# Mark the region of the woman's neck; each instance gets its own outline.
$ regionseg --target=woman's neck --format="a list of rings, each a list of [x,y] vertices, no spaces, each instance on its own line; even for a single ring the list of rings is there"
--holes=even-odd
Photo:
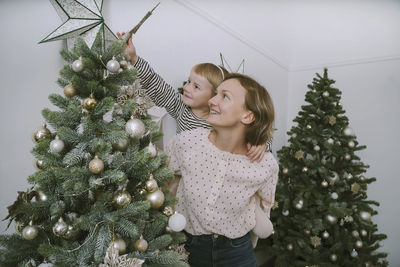
[[[209,115],[209,107],[207,106],[208,107],[200,108],[191,108],[191,110],[195,116],[202,119],[206,119]]]
[[[223,151],[229,152],[233,154],[246,155],[247,151],[247,147],[244,134],[242,131],[237,131],[230,129],[213,129],[210,133],[209,137],[209,141],[213,144],[219,149]]]

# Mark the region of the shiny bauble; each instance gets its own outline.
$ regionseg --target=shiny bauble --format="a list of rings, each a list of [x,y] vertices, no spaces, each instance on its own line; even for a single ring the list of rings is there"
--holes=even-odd
[[[349,136],[353,135],[353,131],[351,127],[346,127],[343,131],[344,135]]]
[[[321,182],[321,186],[325,188],[328,187],[328,182],[325,180]]]
[[[363,244],[363,242],[359,240],[357,240],[355,244],[356,247],[358,248],[362,248]]]
[[[367,236],[367,231],[363,229],[363,230],[360,231],[362,236],[365,236],[363,237]]]
[[[47,201],[48,199],[47,195],[43,192],[41,191],[37,191],[35,195],[35,200],[38,201]]]
[[[313,149],[316,151],[320,151],[320,147],[317,145],[315,145]]]
[[[32,240],[37,237],[37,236],[39,232],[37,227],[31,224],[33,223],[31,221],[30,224],[27,226],[23,228],[22,233],[23,238],[27,240]]]
[[[328,144],[333,145],[334,144],[334,140],[331,138],[330,138],[327,140]]]
[[[299,210],[303,208],[303,204],[304,204],[303,200],[300,199],[297,203],[294,203],[297,210],[298,208]]]
[[[34,131],[34,132],[32,136],[32,140],[36,143],[42,140],[49,138],[51,136],[51,132],[46,127],[46,125],[43,126],[38,128]]]
[[[128,192],[122,191],[124,192],[119,193],[115,196],[113,200],[115,204],[116,204],[120,207],[123,207],[131,203],[131,196]]]
[[[305,231],[304,229],[304,232],[306,235],[310,235],[310,230],[306,229]]]
[[[163,211],[164,214],[169,217],[173,215],[175,211],[174,212],[174,208],[170,206],[166,206]]]
[[[72,84],[69,84],[64,87],[64,94],[65,96],[70,98],[75,96],[77,94],[77,90],[75,88]]]
[[[120,238],[116,238],[116,239],[112,241],[110,245],[114,248],[119,252],[119,255],[124,254],[126,251],[126,244],[124,240]]]
[[[353,231],[352,232],[352,236],[356,238],[360,237],[359,236],[359,232],[355,230]]]
[[[335,172],[331,172],[333,173],[332,175],[328,177],[329,182],[332,184],[333,184],[339,180],[339,175]]]
[[[282,215],[287,216],[289,215],[289,210],[284,210],[286,211],[282,211]]]
[[[283,168],[282,172],[284,173],[282,174],[287,174],[288,173],[288,169],[287,168]]]
[[[140,138],[145,134],[146,130],[144,123],[139,119],[131,118],[133,119],[128,120],[128,121],[125,126],[125,129],[129,136],[133,138]]]
[[[65,146],[63,141],[58,138],[60,137],[56,136],[56,138],[50,142],[50,147],[49,145],[50,151],[51,153],[56,154],[57,154],[63,151],[64,147]]]
[[[311,125],[307,125],[306,127],[307,129],[311,129],[313,127]]]
[[[114,149],[119,151],[124,152],[127,150],[129,143],[129,139],[124,139],[120,141],[116,143],[115,143],[112,145]]]
[[[361,211],[360,213],[360,217],[364,220],[366,221],[370,221],[371,217],[371,214],[369,212],[365,211]]]
[[[322,95],[324,96],[322,97],[329,97],[329,92],[325,91],[324,91]]]
[[[74,240],[78,237],[79,233],[79,230],[75,229],[72,225],[68,225],[68,226],[67,230],[63,236],[63,238],[67,239],[68,240]]]
[[[85,109],[89,111],[94,110],[97,104],[97,102],[95,98],[94,99],[93,95],[88,96],[90,97],[84,99],[83,101],[83,105]]]
[[[356,250],[354,248],[350,254],[353,258],[358,256],[358,254]]]
[[[363,182],[366,180],[365,176],[361,175],[360,177],[360,181]]]
[[[348,160],[352,159],[351,158],[351,155],[347,153],[345,155],[345,159]]]
[[[34,167],[38,170],[43,170],[44,166],[43,165],[43,160],[35,159],[34,162]]]
[[[296,138],[297,136],[296,132],[295,134],[294,132],[291,136],[292,138]]]
[[[119,69],[120,69],[120,65],[118,61],[117,62],[113,56],[113,59],[109,60],[107,63],[107,70],[112,73],[118,73]]]
[[[128,67],[128,62],[126,60],[122,60],[119,62],[120,66],[121,67],[125,69]]]
[[[302,173],[303,171],[304,173],[308,171],[308,168],[307,167],[303,167],[302,169]]]
[[[146,194],[146,200],[148,200],[150,202],[151,208],[156,209],[162,206],[164,202],[165,198],[163,192],[159,189],[153,192],[150,192]]]
[[[142,253],[146,251],[148,247],[148,243],[142,236],[136,241],[135,241],[134,245],[134,249],[137,251],[142,252]]]
[[[99,156],[95,156],[95,158],[89,162],[89,169],[92,173],[97,174],[101,173],[104,169],[104,164],[102,160],[97,157]]]
[[[331,194],[331,198],[335,200],[338,199],[338,194],[335,192],[334,192]]]
[[[153,177],[153,175],[150,175],[149,179],[146,182],[146,187],[147,191],[153,193],[151,192],[155,192],[158,189],[158,185],[156,180]]]
[[[82,71],[84,68],[81,56],[80,58],[74,61],[71,66],[73,71],[78,73]]]
[[[337,255],[335,254],[331,254],[330,256],[330,260],[333,262],[337,261]]]
[[[174,231],[176,232],[180,232],[181,231],[185,228],[186,224],[186,220],[185,216],[177,212],[176,212],[171,216],[169,218],[168,223],[168,227]]]
[[[325,216],[325,218],[329,223],[334,224],[337,222],[337,218],[334,216],[328,214],[328,215]]]
[[[287,246],[287,250],[292,251],[293,249],[293,245],[292,244],[288,244]]]
[[[353,178],[353,175],[350,173],[349,173],[346,178],[349,179]]]
[[[354,141],[350,141],[349,140],[348,145],[350,148],[354,148],[355,144]]]
[[[322,237],[325,239],[329,238],[329,233],[326,231],[325,230],[322,234]]]
[[[155,157],[157,154],[157,150],[155,146],[151,141],[147,147],[146,146],[147,151],[150,155],[151,157]]]
[[[53,233],[57,236],[63,236],[68,230],[68,226],[61,217],[60,217],[58,221],[53,227]]]

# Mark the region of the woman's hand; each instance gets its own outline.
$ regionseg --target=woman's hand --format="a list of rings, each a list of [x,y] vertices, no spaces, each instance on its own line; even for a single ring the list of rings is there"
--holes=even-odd
[[[130,64],[135,64],[138,58],[137,53],[136,55],[136,50],[135,46],[134,46],[132,41],[132,37],[130,37],[127,42],[127,46],[125,52],[128,58],[128,60],[132,63]],[[125,35],[125,32],[119,33],[121,32],[117,32],[117,37],[120,39],[122,39],[123,35]]]
[[[262,159],[264,155],[266,147],[265,144],[260,145],[256,146],[252,146],[251,144],[247,144],[248,151],[246,155],[249,158],[251,162],[258,161],[256,162],[261,162]]]

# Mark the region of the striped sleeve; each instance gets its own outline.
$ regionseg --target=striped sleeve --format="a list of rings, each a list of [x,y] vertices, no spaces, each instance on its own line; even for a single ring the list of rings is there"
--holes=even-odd
[[[148,62],[143,59],[139,57],[134,66],[138,71],[138,77],[140,80],[141,87],[145,89],[147,94],[150,98],[157,106],[166,108],[167,112],[176,120],[182,113],[185,106],[181,99],[181,95],[162,79],[151,67]]]

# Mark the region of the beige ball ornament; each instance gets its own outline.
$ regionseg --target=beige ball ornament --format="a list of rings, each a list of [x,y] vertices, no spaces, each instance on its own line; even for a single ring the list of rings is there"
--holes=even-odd
[[[104,169],[104,164],[102,160],[98,158],[97,154],[94,159],[89,162],[89,169],[92,173],[97,174],[101,173]]]
[[[117,194],[114,198],[114,203],[115,203],[120,207],[124,207],[129,204],[131,203],[131,196],[128,192],[124,191],[122,192]]]
[[[41,127],[37,128],[34,132],[32,136],[32,140],[36,143],[38,143],[40,141],[48,138],[51,137],[51,133],[48,128],[47,128],[45,124]]]
[[[120,255],[125,253],[126,251],[126,244],[124,240],[120,238],[116,238],[116,239],[112,241],[110,245],[114,247],[118,251]]]
[[[161,190],[157,189],[157,190],[153,192],[149,192],[146,196],[146,200],[150,202],[151,208],[156,209],[162,206],[164,202],[165,198],[164,194]]]
[[[77,91],[73,85],[71,84],[69,84],[64,87],[64,95],[69,98],[70,98],[74,97],[77,93]]]
[[[32,221],[31,221],[28,226],[24,227],[22,231],[22,235],[24,239],[28,240],[32,240],[36,238],[38,234],[38,228],[32,224]]]
[[[124,139],[120,141],[116,143],[115,143],[112,145],[114,149],[119,151],[124,152],[127,150],[129,143],[129,139]]]
[[[149,178],[146,182],[146,188],[148,192],[154,192],[158,189],[158,185],[156,180],[154,178],[152,174],[151,173]]]
[[[84,108],[89,111],[90,111],[94,110],[97,104],[97,102],[92,93],[89,97],[84,99],[83,104]]]
[[[141,237],[136,241],[135,241],[134,245],[134,249],[137,251],[142,252],[142,253],[146,251],[148,247],[148,243],[144,238],[143,240],[143,236],[139,236]]]

